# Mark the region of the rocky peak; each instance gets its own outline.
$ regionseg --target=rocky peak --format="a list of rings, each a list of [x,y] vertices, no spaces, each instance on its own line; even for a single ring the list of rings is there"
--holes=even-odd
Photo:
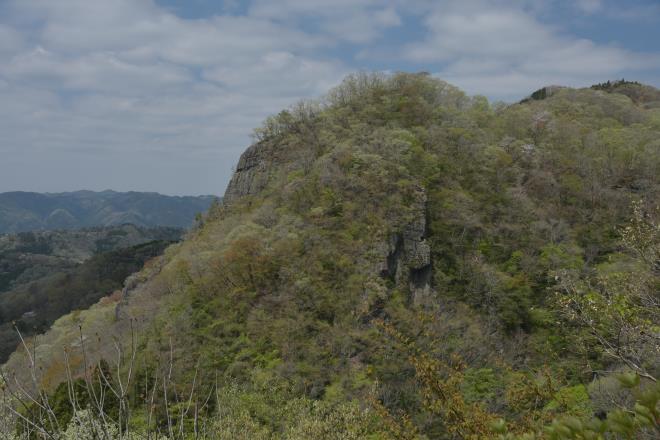
[[[230,204],[237,199],[243,196],[256,194],[265,188],[273,171],[274,167],[281,161],[280,149],[275,142],[269,141],[261,141],[250,146],[241,156],[238,162],[236,169],[226,190],[223,199],[224,204]]]

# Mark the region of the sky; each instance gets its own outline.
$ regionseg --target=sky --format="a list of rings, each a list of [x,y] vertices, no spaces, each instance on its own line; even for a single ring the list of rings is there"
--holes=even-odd
[[[347,74],[358,71],[427,71],[473,94],[486,95],[490,100],[515,101],[546,85],[556,84],[579,87],[611,79],[626,78],[660,86],[660,0],[445,0],[0,0],[0,192],[17,190],[47,192],[82,190],[153,191],[171,195],[222,194],[240,154],[251,142],[250,132],[266,117],[303,99],[319,98]]]

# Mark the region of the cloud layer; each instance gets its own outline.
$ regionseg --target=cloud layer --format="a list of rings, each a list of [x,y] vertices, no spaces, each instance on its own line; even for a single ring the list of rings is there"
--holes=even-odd
[[[249,141],[249,133],[266,116],[303,98],[320,96],[350,71],[384,64],[377,54],[385,54],[392,65],[433,71],[473,93],[480,93],[496,98],[518,98],[547,83],[584,84],[630,72],[659,71],[657,54],[644,54],[575,37],[540,19],[541,3],[532,1],[453,2],[386,0],[255,0],[241,8],[229,7],[199,19],[185,19],[152,0],[10,0],[0,4],[0,170],[0,191],[16,190],[60,191],[80,188],[158,191],[168,193],[222,193],[236,159]],[[575,3],[575,13],[588,15],[604,13],[607,7],[600,1],[588,0]]]
[[[543,85],[556,84],[573,86],[588,85],[602,78],[614,78],[629,72],[636,72],[660,68],[660,59],[657,54],[639,54],[611,45],[599,45],[587,39],[572,37],[563,33],[558,26],[543,23],[535,15],[531,7],[525,8],[521,2],[463,1],[445,1],[432,7],[423,22],[428,31],[424,40],[409,44],[405,53],[406,58],[419,63],[440,64],[439,75],[473,93],[479,93],[491,96],[509,98],[533,91]],[[603,7],[601,1],[583,0],[575,4],[578,10],[591,14]]]

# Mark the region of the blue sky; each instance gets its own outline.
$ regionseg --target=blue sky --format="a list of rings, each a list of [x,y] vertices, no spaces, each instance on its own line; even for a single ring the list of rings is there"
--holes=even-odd
[[[173,194],[223,193],[233,165],[249,142],[251,130],[267,116],[301,99],[319,97],[349,73],[356,70],[427,71],[456,85],[470,94],[482,94],[493,100],[514,101],[545,85],[587,86],[597,82],[625,77],[660,86],[660,1],[560,0],[251,0],[0,0],[0,190],[63,191],[81,189],[147,190]]]

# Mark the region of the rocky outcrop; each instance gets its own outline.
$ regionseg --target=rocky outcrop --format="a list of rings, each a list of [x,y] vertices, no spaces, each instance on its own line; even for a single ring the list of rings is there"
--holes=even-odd
[[[400,232],[394,234],[376,248],[377,265],[376,269],[382,278],[390,279],[399,286],[406,286],[410,288],[412,302],[420,306],[430,298],[432,270],[431,261],[431,250],[426,238],[426,210],[427,196],[424,187],[418,186],[414,194],[408,223],[401,227]],[[266,188],[272,180],[276,178],[276,173],[285,173],[290,169],[299,169],[305,161],[304,152],[289,145],[280,144],[272,139],[253,144],[241,155],[236,169],[223,198],[223,204],[228,206],[240,198],[257,194]]]
[[[425,303],[430,296],[432,271],[430,246],[426,240],[426,205],[427,199],[425,189],[418,187],[412,207],[412,221],[405,226],[400,233],[394,234],[384,246],[386,255],[380,269],[381,276],[392,279],[397,285],[408,285],[410,289],[413,303],[419,305]]]
[[[240,157],[237,167],[227,188],[223,200],[223,204],[229,204],[241,197],[258,193],[265,188],[269,180],[270,174],[281,160],[277,145],[272,142],[267,141],[263,141],[254,144],[247,149]]]

